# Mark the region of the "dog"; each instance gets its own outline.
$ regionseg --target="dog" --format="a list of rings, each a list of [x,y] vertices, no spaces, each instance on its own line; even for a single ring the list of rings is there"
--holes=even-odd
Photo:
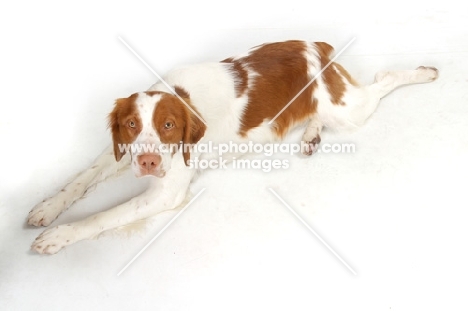
[[[38,236],[31,247],[34,251],[44,254],[53,254],[65,247],[79,241],[96,237],[102,232],[139,221],[176,207],[185,199],[190,184],[198,170],[192,165],[194,160],[213,159],[218,157],[218,152],[201,152],[194,147],[203,144],[239,143],[254,142],[262,144],[281,141],[293,129],[301,126],[305,128],[301,143],[303,155],[311,155],[316,151],[321,140],[320,134],[323,127],[336,128],[361,126],[376,109],[381,98],[401,85],[430,82],[438,78],[438,69],[431,67],[419,67],[414,70],[378,72],[373,84],[360,86],[342,66],[332,61],[333,48],[325,42],[308,42],[295,40],[263,44],[250,49],[247,53],[218,62],[204,63],[180,67],[170,71],[164,78],[144,92],[135,93],[127,98],[117,99],[108,120],[113,142],[93,164],[55,195],[36,205],[28,215],[28,224],[35,226],[48,226],[65,210],[84,195],[87,190],[104,180],[131,168],[136,177],[148,176],[150,184],[145,192],[120,205],[82,220],[48,229]],[[125,146],[153,146],[151,150],[143,148],[125,148]],[[241,155],[234,153],[224,155],[228,160]]]

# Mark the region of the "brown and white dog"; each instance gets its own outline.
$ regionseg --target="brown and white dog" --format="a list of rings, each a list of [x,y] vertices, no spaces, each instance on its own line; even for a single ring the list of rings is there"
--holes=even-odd
[[[321,42],[288,41],[259,45],[245,54],[218,62],[197,64],[176,69],[169,72],[162,82],[156,83],[148,91],[134,94],[127,98],[118,99],[109,117],[109,126],[112,132],[113,144],[86,170],[54,196],[35,206],[29,214],[28,223],[35,226],[47,226],[74,202],[83,196],[87,189],[131,166],[137,177],[151,175],[150,185],[146,192],[114,208],[79,221],[46,230],[33,242],[32,249],[40,253],[52,254],[69,245],[78,241],[95,237],[104,231],[122,226],[154,215],[177,206],[184,200],[191,181],[197,170],[189,165],[190,159],[203,159],[218,157],[217,153],[202,153],[194,150],[193,146],[201,143],[246,142],[267,143],[281,141],[290,130],[298,126],[305,126],[303,137],[303,154],[310,155],[317,149],[322,128],[353,127],[361,125],[375,110],[381,98],[400,85],[429,82],[437,79],[438,71],[433,67],[420,67],[414,70],[378,72],[372,85],[360,86],[343,67],[336,63],[329,64],[333,50],[332,46]],[[173,149],[168,152],[161,152],[163,145],[192,146],[188,148]],[[130,145],[154,146],[151,150],[143,148],[128,149],[121,147]]]

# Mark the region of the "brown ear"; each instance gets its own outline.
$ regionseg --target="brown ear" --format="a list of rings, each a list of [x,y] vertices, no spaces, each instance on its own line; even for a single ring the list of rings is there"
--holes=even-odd
[[[185,164],[189,167],[190,153],[190,149],[188,145],[197,143],[205,134],[206,126],[202,120],[196,115],[186,106],[186,125],[184,129],[183,142],[183,156]],[[192,106],[191,108],[199,115],[199,114]],[[189,104],[189,100],[186,100],[186,103]]]
[[[118,101],[117,99],[115,109],[109,114],[108,120],[109,118],[109,123],[108,127],[110,128],[112,134],[113,146],[114,154],[116,161],[120,161],[120,160],[123,156],[125,154],[125,150],[120,151],[122,150],[118,146],[123,143],[120,132],[120,128],[118,120],[118,118],[119,110],[117,105]]]

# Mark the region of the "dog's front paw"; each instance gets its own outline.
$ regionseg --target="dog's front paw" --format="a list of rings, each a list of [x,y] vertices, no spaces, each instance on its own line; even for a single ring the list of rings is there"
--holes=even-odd
[[[78,240],[78,228],[70,224],[67,224],[45,230],[43,233],[38,236],[32,245],[31,249],[41,254],[54,254],[56,253],[66,246],[72,244]]]
[[[68,206],[66,198],[59,197],[61,196],[56,194],[56,196],[49,198],[38,204],[29,212],[28,219],[28,224],[35,226],[47,226],[51,224]]]
[[[316,152],[319,148],[318,145],[320,144],[321,140],[320,135],[318,135],[309,141],[302,141],[301,144],[301,151],[303,155],[309,156]]]

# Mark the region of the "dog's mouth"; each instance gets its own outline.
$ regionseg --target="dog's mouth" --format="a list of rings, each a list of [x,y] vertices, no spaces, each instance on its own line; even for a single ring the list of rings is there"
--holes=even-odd
[[[148,176],[152,176],[160,178],[162,178],[166,175],[166,171],[160,167],[159,167],[149,171],[144,169],[141,169],[135,174],[137,178]]]
[[[155,173],[151,175],[155,176],[159,178],[163,178],[166,174],[166,171],[162,169],[160,169]]]

